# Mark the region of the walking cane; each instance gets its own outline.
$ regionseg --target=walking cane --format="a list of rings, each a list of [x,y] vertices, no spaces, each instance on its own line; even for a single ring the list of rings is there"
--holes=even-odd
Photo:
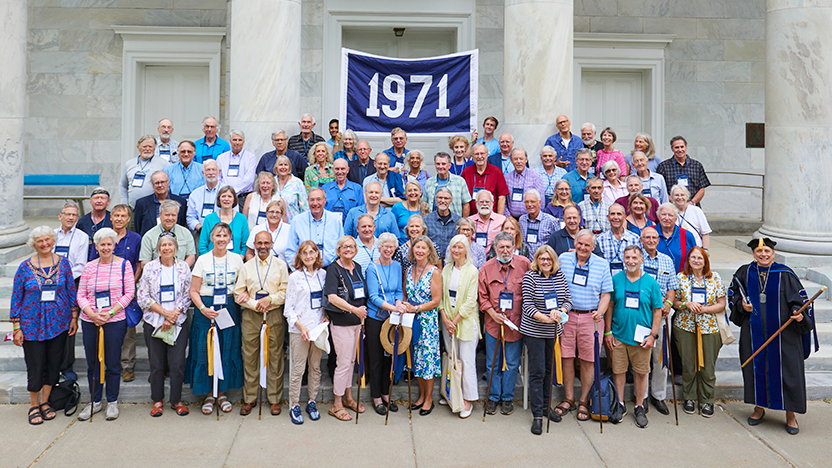
[[[412,407],[411,384],[411,369],[412,363],[409,348],[406,353],[408,368],[407,376],[408,386],[408,409],[409,419],[412,419]]]
[[[388,394],[387,410],[385,416],[385,425],[386,427],[389,416],[392,399],[392,392],[396,366],[396,360],[398,353],[399,328],[400,326],[398,323],[395,328],[392,361],[390,375],[390,384]]]
[[[556,365],[556,360],[559,356],[558,355],[560,354],[557,349],[559,346],[559,342],[557,332],[557,325],[556,327],[555,334],[555,338],[553,346],[551,374],[552,379],[557,379],[555,371]],[[549,417],[549,411],[551,411],[551,403],[553,390],[552,387],[555,383],[555,381],[548,382],[549,387],[549,395],[547,407],[547,411],[545,415],[547,422],[547,435],[549,431],[551,420]]]
[[[364,322],[362,319],[358,340],[357,355],[358,361],[358,386],[356,398],[356,409],[355,407],[356,414],[355,421],[358,425],[360,402],[360,390],[365,384],[364,342],[365,333]]]
[[[483,416],[483,421],[484,423],[486,418],[487,412],[488,402],[492,384],[494,369],[496,365],[496,361],[497,353],[499,349],[499,341],[495,343],[494,355],[493,355],[491,369],[489,378],[488,383],[486,395],[486,404],[484,405]],[[503,327],[501,323],[500,328],[502,337]]]
[[[698,414],[701,415],[701,409],[700,368],[703,364],[700,361],[700,353],[702,350],[701,336],[698,321],[694,316],[695,332],[695,381],[697,392],[697,400]]]
[[[598,328],[598,322],[594,322],[594,376],[598,399],[599,420],[600,426],[600,433],[603,434],[603,420],[604,412],[602,406],[600,376],[601,378],[600,367],[600,348]],[[608,417],[612,415],[609,413]]]
[[[679,425],[678,412],[676,392],[675,385],[675,374],[674,374],[672,358],[670,355],[670,349],[669,345],[670,341],[667,323],[665,319],[664,328],[664,343],[663,358],[666,354],[671,374],[671,385],[672,389],[674,410],[676,422],[677,427]]]
[[[90,422],[92,422],[95,407],[94,404],[95,383],[97,378],[100,384],[103,384],[103,380],[99,374],[104,372],[101,366],[101,361],[100,356],[103,351],[103,333],[102,326],[97,326],[96,341],[96,353],[93,372],[93,389],[91,393],[91,405]],[[103,394],[103,387],[102,392]]]

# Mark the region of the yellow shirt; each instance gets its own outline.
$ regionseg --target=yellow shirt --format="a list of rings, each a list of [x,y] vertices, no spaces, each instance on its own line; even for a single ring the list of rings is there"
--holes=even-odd
[[[246,290],[251,299],[241,305],[252,310],[256,310],[256,292],[263,290],[267,291],[271,299],[270,311],[280,308],[285,302],[288,279],[288,269],[285,262],[276,257],[269,256],[265,261],[256,256],[249,260],[239,272],[234,291],[235,296]]]

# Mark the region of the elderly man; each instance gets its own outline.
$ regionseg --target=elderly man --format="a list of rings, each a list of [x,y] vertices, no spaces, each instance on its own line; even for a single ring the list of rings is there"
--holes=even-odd
[[[532,254],[534,254],[540,246],[547,244],[552,234],[559,229],[559,223],[557,219],[551,215],[541,211],[541,194],[535,189],[528,189],[525,193],[524,198],[524,202],[527,213],[519,217],[519,224],[524,240],[528,245]]]
[[[435,203],[436,209],[424,216],[424,221],[427,226],[429,235],[435,246],[437,252],[441,255],[446,251],[449,242],[456,234],[456,224],[461,217],[449,209],[453,202],[453,193],[446,187],[441,187],[436,190],[435,199]],[[445,260],[443,256],[440,260]]]
[[[139,141],[139,156],[134,159],[130,159],[125,162],[121,179],[119,185],[119,192],[122,203],[129,204],[131,208],[134,208],[137,200],[153,193],[153,188],[150,182],[150,175],[157,171],[163,171],[168,166],[168,162],[161,158],[154,155],[155,147],[155,138],[149,135],[144,135]]]
[[[178,162],[172,164],[164,169],[170,180],[170,189],[172,193],[185,199],[189,198],[191,192],[195,189],[205,184],[202,165],[193,161],[195,154],[195,146],[193,142],[186,140],[180,143],[178,147]]]
[[[375,161],[370,157],[372,149],[367,141],[361,140],[356,146],[356,158],[349,162],[349,169],[348,179],[353,182],[362,185],[365,179],[376,172]]]
[[[382,188],[382,196],[381,203],[387,207],[391,207],[404,199],[405,195],[401,177],[397,174],[390,175],[391,160],[387,153],[378,153],[374,163],[376,173],[367,176],[361,183],[365,189],[369,183],[374,181],[379,183]]]
[[[659,201],[659,203],[667,203],[669,200],[667,186],[662,175],[650,170],[649,165],[649,161],[644,153],[640,151],[634,151],[632,154],[632,162],[634,175],[638,175],[642,182],[643,189],[642,192],[645,196],[652,197]]]
[[[484,191],[491,193],[494,201],[492,210],[502,215],[505,211],[506,197],[509,193],[502,170],[498,167],[493,165],[488,162],[488,151],[486,147],[481,144],[474,145],[473,154],[474,164],[465,168],[460,175],[466,182],[470,194],[475,200],[479,192]],[[471,212],[477,211],[477,205],[473,200],[471,203]]]
[[[430,177],[427,181],[423,192],[422,199],[430,207],[436,209],[435,195],[439,188],[446,188],[450,193],[452,197],[452,201],[450,209],[455,215],[462,217],[468,217],[470,214],[472,197],[465,181],[462,177],[450,173],[452,161],[451,157],[448,153],[442,152],[437,152],[434,157],[434,163],[436,171],[436,176]]]
[[[548,245],[553,248],[558,256],[565,252],[574,251],[576,247],[577,236],[580,229],[581,214],[578,208],[574,206],[569,206],[564,208],[562,221],[564,224],[564,228],[554,232],[548,241]],[[593,240],[593,254],[603,257],[603,253]]]
[[[306,154],[302,155],[296,151],[288,148],[287,143],[287,135],[285,131],[281,129],[271,134],[272,143],[275,149],[262,155],[255,169],[255,175],[265,171],[276,175],[276,161],[279,156],[286,156],[290,161],[293,175],[301,180],[303,180],[308,163],[308,159]]]
[[[500,152],[500,148],[498,140],[495,136],[494,133],[500,122],[493,116],[487,116],[483,123],[483,137],[478,138],[478,133],[476,130],[472,132],[471,138],[471,142],[475,144],[483,144],[489,149],[489,156],[496,154]]]
[[[640,239],[643,247],[643,258],[642,271],[655,279],[659,285],[663,299],[662,310],[662,319],[666,320],[671,310],[676,291],[679,285],[672,259],[668,256],[656,250],[659,240],[657,231],[652,227],[648,227],[641,231]],[[664,339],[664,327],[659,330],[658,344],[652,350],[652,377],[650,383],[651,396],[646,389],[644,397],[649,398],[649,402],[662,414],[666,415],[670,413],[665,402],[667,377],[667,368],[662,365],[663,348],[670,345]],[[646,411],[648,406],[644,405]]]
[[[217,136],[220,129],[218,122],[214,117],[208,116],[202,120],[204,137],[195,141],[196,151],[195,158],[196,162],[203,164],[208,160],[216,160],[219,155],[231,149],[228,142]]]
[[[156,141],[155,155],[160,157],[166,161],[172,164],[177,162],[178,147],[179,145],[176,141],[171,139],[171,136],[174,130],[172,121],[168,119],[161,119],[158,124],[157,130],[158,134]]]
[[[582,140],[571,133],[571,125],[569,119],[564,115],[559,115],[556,119],[556,125],[559,132],[551,136],[546,140],[545,145],[552,146],[556,150],[558,158],[555,164],[569,171],[576,169],[576,152],[580,149],[584,149],[584,144]],[[590,151],[590,157],[592,156]]]
[[[545,186],[538,172],[528,169],[528,156],[525,150],[521,148],[515,148],[511,154],[511,161],[514,170],[510,171],[504,175],[509,194],[505,214],[518,219],[523,215],[527,214],[524,201],[524,196],[526,191],[532,189],[536,190],[540,193],[545,193]]]
[[[231,130],[231,150],[221,154],[217,158],[220,170],[220,179],[224,185],[229,185],[233,187],[239,198],[241,205],[247,195],[252,192],[254,180],[256,175],[255,171],[257,164],[256,156],[248,150],[244,150],[245,136],[241,130]]]
[[[382,187],[380,182],[376,181],[371,181],[364,186],[364,203],[351,209],[348,213],[344,222],[344,233],[357,238],[357,222],[359,217],[364,214],[369,214],[375,219],[375,233],[376,237],[385,232],[390,232],[400,239],[400,242],[407,240],[399,230],[395,215],[387,208],[383,207],[380,203],[382,199]]]
[[[306,157],[309,151],[316,143],[325,141],[324,138],[316,134],[312,131],[316,124],[314,117],[310,113],[306,113],[301,116],[299,123],[300,133],[289,138],[288,143],[288,148],[297,152]]]
[[[651,204],[650,210],[646,214],[647,218],[654,222],[658,222],[657,214],[657,209],[660,203],[654,198],[652,196],[645,193],[642,181],[640,177],[636,175],[631,175],[626,178],[627,188],[629,194],[628,196],[618,198],[615,202],[621,205],[625,210],[625,216],[629,214],[629,196],[630,195],[635,194],[642,194],[647,197]]]
[[[660,229],[657,229],[661,241],[658,245],[658,250],[672,258],[674,263],[676,273],[681,272],[684,268],[687,254],[695,245],[695,236],[688,231],[676,225],[678,214],[676,207],[670,203],[666,203],[659,206],[658,211],[659,224]]]
[[[576,236],[576,250],[564,253],[559,256],[562,271],[568,284],[572,301],[572,310],[568,312],[569,318],[563,325],[561,339],[563,372],[565,399],[553,410],[561,416],[574,409],[578,409],[578,420],[585,421],[589,419],[588,395],[594,381],[594,363],[595,357],[594,334],[598,329],[598,323],[602,321],[608,306],[613,286],[608,262],[592,252],[595,247],[595,236],[588,229],[583,229]],[[580,370],[581,396],[576,404],[574,397],[575,358],[579,359]]]
[[[583,148],[579,148],[575,155],[575,169],[568,172],[563,178],[570,184],[573,202],[577,203],[589,199],[589,194],[587,190],[587,183],[590,176],[589,171],[593,163],[593,158],[590,150]]]
[[[102,187],[96,187],[91,194],[89,200],[92,211],[86,214],[78,220],[76,227],[87,234],[89,238],[88,256],[92,254],[94,244],[92,240],[94,233],[103,228],[112,228],[112,223],[110,217],[110,212],[106,210],[110,202],[110,196],[108,191]]]
[[[616,202],[609,209],[607,218],[611,229],[596,235],[596,240],[602,252],[604,257],[610,264],[611,273],[613,276],[624,270],[623,257],[624,249],[630,245],[636,245],[641,247],[639,236],[632,232],[626,229],[625,212],[623,207]]]
[[[598,150],[604,149],[604,145],[595,139],[596,135],[596,127],[593,123],[587,122],[581,126],[581,138],[583,142],[583,147],[592,151],[593,161],[596,161],[597,157],[596,154]]]
[[[202,166],[203,176],[205,180],[205,184],[196,188],[188,199],[186,218],[188,228],[193,231],[198,233],[201,229],[205,217],[210,214],[219,210],[217,203],[218,192],[220,187],[219,180],[219,164],[214,160],[208,160]]]
[[[404,158],[410,151],[405,146],[407,142],[407,137],[406,132],[402,129],[396,126],[391,132],[391,138],[392,146],[383,152],[389,156],[389,166],[393,172],[397,172],[404,167]]]
[[[147,231],[142,237],[141,250],[139,255],[139,259],[143,264],[158,258],[158,253],[156,248],[161,232],[171,232],[177,240],[178,246],[177,256],[187,263],[191,268],[194,263],[196,255],[196,250],[193,238],[188,229],[176,223],[178,218],[181,205],[177,201],[168,199],[163,201],[159,204],[159,223]]]
[[[488,159],[488,163],[500,169],[503,174],[507,174],[515,169],[511,161],[511,157],[514,147],[514,143],[513,136],[508,133],[502,133],[499,138],[499,153],[489,153]]]
[[[492,210],[493,205],[493,197],[489,191],[480,191],[476,196],[476,200],[477,212],[468,218],[475,224],[474,242],[479,245],[487,252],[490,248],[497,234],[502,231],[502,226],[506,217]]]
[[[700,162],[688,156],[686,152],[687,148],[687,143],[684,137],[680,136],[675,136],[670,141],[670,145],[675,157],[664,160],[660,163],[655,171],[663,176],[666,184],[667,191],[669,194],[672,186],[676,185],[685,186],[692,195],[689,203],[693,205],[698,205],[705,193],[705,188],[710,187],[710,183],[703,166]]]
[[[522,309],[522,281],[524,274],[530,269],[530,262],[527,258],[515,254],[515,245],[514,236],[506,232],[500,232],[494,240],[497,256],[487,261],[480,270],[478,284],[480,310],[485,314],[486,374],[493,375],[490,388],[488,392],[487,413],[495,415],[499,401],[501,414],[508,415],[513,412],[514,391],[522,352],[522,336],[519,331]],[[492,357],[497,353],[496,362]],[[511,322],[514,326],[509,326],[506,322]],[[492,369],[494,361],[497,365]]]
[[[606,346],[610,350],[615,386],[620,389],[625,388],[627,368],[632,365],[634,376],[636,406],[634,412],[635,424],[641,428],[647,427],[648,423],[644,401],[644,396],[647,389],[651,353],[658,337],[662,314],[663,298],[659,285],[651,276],[644,273],[641,268],[643,261],[641,246],[631,245],[624,250],[625,272],[620,272],[613,277],[613,294],[607,309],[604,338]],[[620,414],[625,415],[624,392],[619,392],[619,400]]]
[[[177,202],[183,208],[179,209],[177,223],[183,227],[187,227],[186,210],[187,200],[177,195],[172,194],[169,188],[170,180],[166,172],[162,171],[156,171],[151,177],[154,193],[138,200],[136,203],[134,211],[134,231],[142,236],[159,223],[160,215],[160,205],[162,201],[169,199]]]
[[[285,262],[272,255],[272,237],[268,232],[262,231],[255,236],[254,244],[257,255],[246,263],[238,275],[234,290],[236,302],[242,306],[241,317],[242,351],[244,371],[243,403],[240,410],[242,416],[248,415],[257,404],[258,390],[260,383],[260,348],[261,344],[260,333],[261,327],[264,321],[269,328],[267,348],[268,356],[268,365],[266,379],[266,393],[272,415],[279,415],[281,411],[280,403],[284,386],[284,367],[283,344],[285,332],[285,326],[283,318],[283,306],[285,302],[288,279],[288,269]]]
[[[578,203],[584,221],[584,225],[596,235],[610,229],[610,224],[608,218],[609,209],[611,205],[609,201],[603,198],[603,181],[597,177],[590,177],[587,182],[586,188],[589,193],[589,198]]]
[[[89,236],[76,226],[79,212],[78,206],[73,202],[66,202],[63,207],[59,215],[61,226],[55,229],[57,239],[53,247],[54,252],[68,260],[73,273],[73,277],[77,280],[81,275],[89,257]]]
[[[354,208],[365,204],[362,186],[352,181],[348,180],[349,169],[349,162],[343,158],[338,158],[333,163],[333,171],[336,179],[327,183],[322,186],[327,195],[327,199],[326,210],[340,214],[344,223],[346,220],[346,214]]]
[[[310,240],[316,243],[322,254],[323,266],[327,266],[336,259],[336,248],[338,239],[345,234],[342,223],[337,215],[325,210],[326,200],[326,192],[319,188],[314,188],[308,194],[309,210],[292,217],[289,234],[289,241],[285,251],[286,263],[292,266],[299,246],[304,240]]]

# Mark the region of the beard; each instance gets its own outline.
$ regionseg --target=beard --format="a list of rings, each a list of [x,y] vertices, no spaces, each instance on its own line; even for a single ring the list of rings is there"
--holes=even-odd
[[[484,217],[488,216],[492,213],[492,209],[490,206],[486,207],[482,207],[478,206],[477,208],[479,216]]]
[[[497,257],[499,262],[503,264],[507,264],[511,262],[513,255],[511,254],[506,254],[504,255],[500,255]]]
[[[634,273],[640,270],[638,265],[629,266],[631,265],[625,265],[626,271],[629,273]]]
[[[582,139],[583,143],[587,146],[591,146],[594,145],[595,140],[594,138],[591,138],[587,139]]]

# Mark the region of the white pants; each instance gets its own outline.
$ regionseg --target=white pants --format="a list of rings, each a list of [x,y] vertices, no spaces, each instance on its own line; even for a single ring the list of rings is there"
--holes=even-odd
[[[473,335],[473,339],[470,341],[455,340],[457,358],[461,360],[463,364],[462,375],[462,391],[464,400],[475,401],[479,399],[478,394],[478,385],[476,365],[476,352],[479,339],[478,323],[474,320]],[[440,326],[442,329],[442,335],[445,345],[446,352],[450,355],[452,342],[451,337],[445,329],[440,319]],[[443,377],[445,374],[445,369],[443,369]]]
[[[662,356],[664,344],[664,326],[659,328],[659,340],[656,346],[653,347],[652,354],[652,369],[649,387],[645,392],[644,398],[648,399],[650,392],[654,398],[661,401],[666,399],[666,389],[668,369],[662,367]],[[671,359],[670,350],[668,347],[667,351],[668,359]]]

